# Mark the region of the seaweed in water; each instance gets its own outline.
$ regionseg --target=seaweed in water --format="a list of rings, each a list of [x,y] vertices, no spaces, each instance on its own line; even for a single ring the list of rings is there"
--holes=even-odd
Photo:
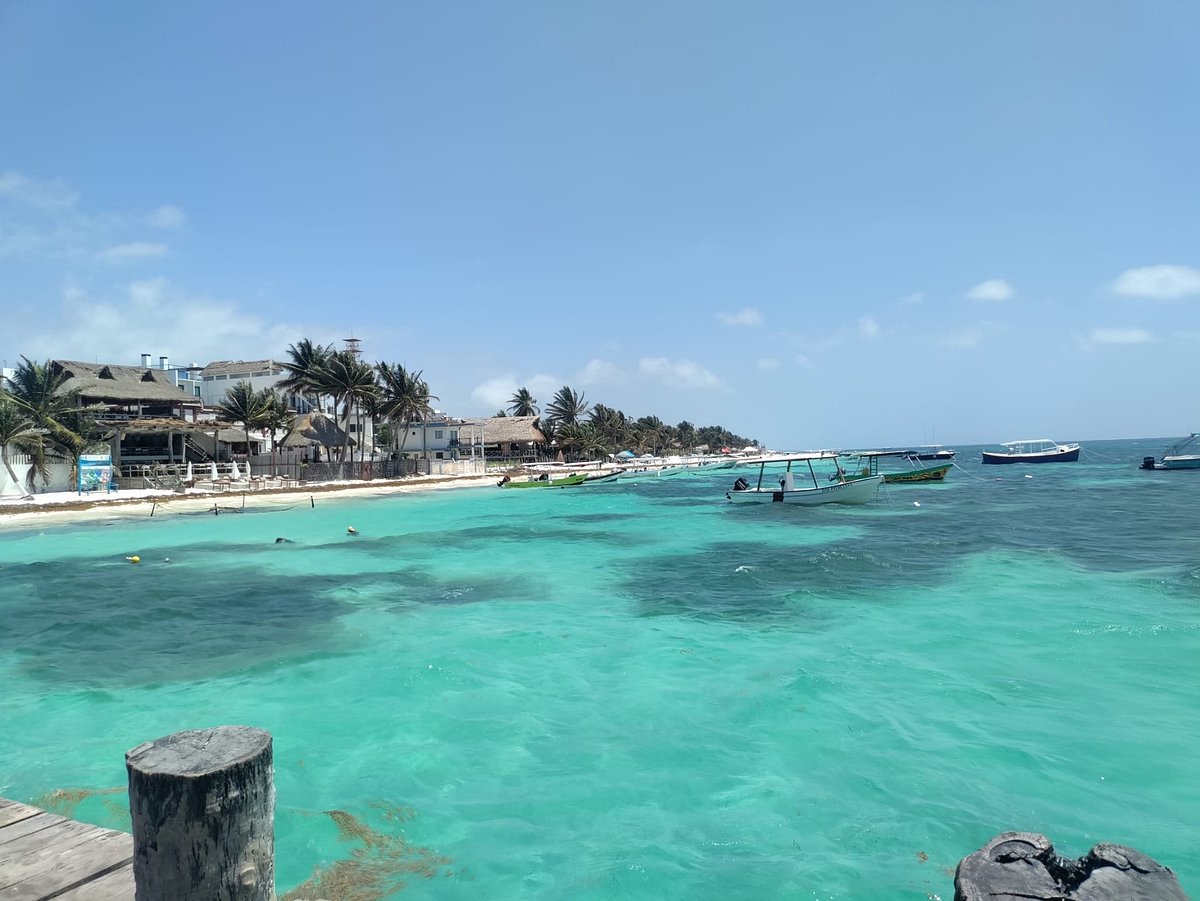
[[[56,789],[34,799],[32,805],[70,819],[74,817],[75,812],[81,803],[92,797],[124,793],[126,789],[122,787],[93,789],[80,788]],[[122,815],[126,821],[129,817],[127,805],[118,805],[114,802],[106,802],[106,806],[111,814],[119,821]]]
[[[279,901],[297,901],[308,898],[320,898],[332,901],[380,901],[404,889],[409,879],[415,877],[431,879],[440,875],[451,876],[455,874],[448,869],[452,860],[425,847],[413,845],[401,835],[378,830],[346,811],[334,810],[326,812],[336,826],[339,840],[358,843],[348,858],[339,860],[325,868],[318,867],[310,878],[300,885],[280,896]],[[413,810],[378,802],[372,804],[387,822],[398,825],[413,818]]]

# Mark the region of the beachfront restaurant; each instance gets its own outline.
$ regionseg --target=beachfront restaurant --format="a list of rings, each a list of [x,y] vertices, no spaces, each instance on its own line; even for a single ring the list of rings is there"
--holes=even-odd
[[[539,459],[539,451],[548,441],[538,426],[539,416],[506,416],[461,421],[458,425],[458,442],[456,449],[461,457],[484,457],[487,461],[528,462]]]
[[[113,432],[110,445],[114,469],[129,475],[132,469],[161,464],[197,463],[228,458],[231,446],[246,448],[245,432],[231,428],[228,423],[201,420],[202,401],[176,385],[169,370],[147,366],[127,366],[63,360],[52,360],[53,371],[67,374],[64,390],[79,390],[80,407],[95,408],[97,424]],[[265,439],[251,431],[251,449],[260,449]]]

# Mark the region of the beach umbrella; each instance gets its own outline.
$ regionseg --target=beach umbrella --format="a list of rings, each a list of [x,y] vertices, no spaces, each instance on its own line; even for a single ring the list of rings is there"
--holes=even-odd
[[[215,460],[210,462],[210,480],[215,481],[218,479],[218,473],[217,464]]]
[[[632,451],[628,450],[624,450],[615,455],[619,458],[626,459],[630,459],[635,457],[635,455]]]
[[[231,465],[231,479],[235,481],[240,480],[241,476],[238,465],[234,460]]]

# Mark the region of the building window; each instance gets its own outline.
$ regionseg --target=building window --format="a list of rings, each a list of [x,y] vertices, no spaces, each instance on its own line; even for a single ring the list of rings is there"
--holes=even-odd
[[[225,380],[229,377],[226,375],[217,375],[219,376],[215,376],[215,380]]]
[[[443,452],[436,452],[435,458],[438,459],[444,459],[444,455]]]
[[[458,432],[455,430],[450,430],[450,441],[458,441]]]
[[[442,439],[443,437],[443,430],[435,430],[435,439]]]

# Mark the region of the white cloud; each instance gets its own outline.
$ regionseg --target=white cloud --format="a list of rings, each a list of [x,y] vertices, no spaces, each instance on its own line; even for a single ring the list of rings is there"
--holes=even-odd
[[[756,368],[761,371],[771,371],[779,368],[780,364],[779,360],[772,358],[764,358],[757,361]]]
[[[796,363],[805,368],[811,369],[815,367],[815,364],[812,359],[802,354],[798,354],[795,358]]]
[[[169,248],[165,244],[141,242],[133,242],[106,248],[97,254],[97,259],[112,263],[122,263],[142,259],[163,257],[169,253]]]
[[[142,352],[169,356],[174,362],[205,363],[215,359],[257,359],[280,356],[287,346],[304,337],[314,337],[312,328],[294,324],[269,324],[256,315],[244,311],[237,303],[188,294],[164,279],[132,282],[113,298],[94,298],[72,283],[64,288],[62,310],[45,332],[29,332],[20,341],[31,359],[62,358],[136,364]]]
[[[915,305],[923,303],[925,299],[925,293],[918,291],[906,295],[900,298],[899,303],[902,305]]]
[[[719,313],[718,318],[723,324],[731,326],[747,326],[754,327],[763,325],[763,317],[756,309],[748,307],[734,313]]]
[[[1154,338],[1149,331],[1138,328],[1128,328],[1124,329],[1112,328],[1096,328],[1087,336],[1087,342],[1091,344],[1124,345],[1145,343],[1150,341]]]
[[[877,337],[880,333],[880,327],[875,319],[869,316],[865,316],[860,318],[858,322],[860,335],[864,337],[871,338]]]
[[[1157,265],[1126,270],[1115,281],[1112,287],[1115,292],[1122,295],[1158,299],[1175,299],[1200,293],[1200,270],[1188,266],[1172,265]]]
[[[585,365],[576,378],[577,383],[586,386],[618,383],[622,381],[622,373],[615,364],[601,359],[592,359]]]
[[[985,339],[989,330],[983,325],[974,325],[943,334],[934,339],[936,344],[946,347],[958,349],[966,349],[976,347]]]
[[[51,212],[74,208],[78,202],[78,195],[62,183],[57,181],[40,181],[28,178],[14,171],[0,172],[0,194],[8,197],[19,203],[39,210]]]
[[[1009,299],[1013,296],[1014,292],[1010,284],[1002,279],[991,279],[978,284],[967,291],[964,296],[969,299],[987,301],[1004,301]]]
[[[186,223],[186,216],[183,210],[177,206],[171,205],[163,205],[150,212],[146,218],[147,224],[153,227],[170,229],[180,227]]]
[[[539,407],[543,407],[550,402],[553,396],[563,384],[562,380],[555,376],[543,374],[536,374],[523,381],[522,386],[527,388],[533,395]]]
[[[712,373],[695,362],[684,360],[672,361],[665,358],[644,358],[639,361],[639,372],[646,376],[657,379],[669,387],[690,390],[710,389],[723,387],[723,381]]]
[[[491,378],[473,389],[471,395],[472,399],[495,411],[507,407],[510,400],[517,390],[519,386],[515,377],[511,375],[504,375]]]

